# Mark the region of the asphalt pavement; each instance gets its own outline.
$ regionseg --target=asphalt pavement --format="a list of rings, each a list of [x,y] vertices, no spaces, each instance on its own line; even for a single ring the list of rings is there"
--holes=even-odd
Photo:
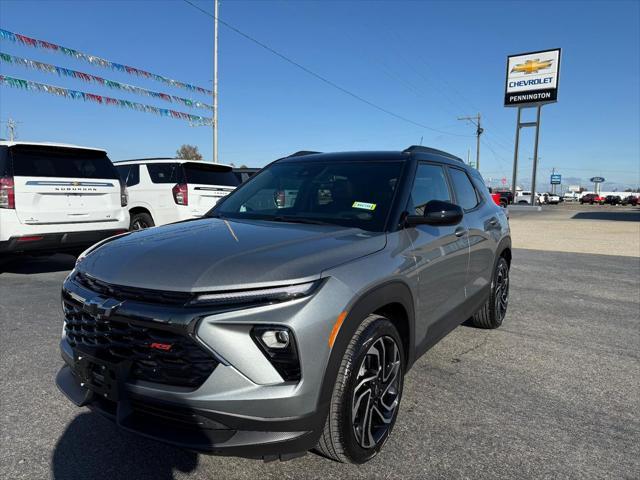
[[[62,326],[59,295],[61,282],[73,264],[72,257],[61,256],[28,260],[12,266],[0,276],[0,473],[5,479],[189,479],[320,478],[401,478],[405,479],[500,478],[640,478],[640,258],[528,250],[514,250],[510,306],[504,326],[491,332],[462,325],[421,358],[407,376],[398,422],[387,445],[379,456],[364,466],[341,465],[312,454],[284,463],[198,455],[119,431],[113,424],[88,410],[72,406],[56,389],[53,378],[62,363],[57,349]]]

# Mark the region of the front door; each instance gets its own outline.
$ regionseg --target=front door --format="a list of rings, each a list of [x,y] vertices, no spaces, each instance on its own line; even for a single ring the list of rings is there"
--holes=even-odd
[[[435,343],[464,320],[456,317],[456,311],[465,301],[465,288],[469,258],[469,241],[466,227],[462,221],[459,225],[443,226],[419,225],[411,235],[413,240],[412,253],[415,258],[418,278],[418,292],[416,323],[416,345],[419,351],[423,351]],[[453,197],[443,165],[428,163],[419,163],[415,178],[408,209],[410,214],[423,215],[425,203],[433,200],[453,202]]]

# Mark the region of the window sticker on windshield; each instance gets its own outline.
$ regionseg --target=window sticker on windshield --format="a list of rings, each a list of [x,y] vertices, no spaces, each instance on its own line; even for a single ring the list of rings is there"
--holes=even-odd
[[[361,209],[373,211],[376,207],[376,203],[370,203],[355,201],[352,206],[352,208],[356,208]]]

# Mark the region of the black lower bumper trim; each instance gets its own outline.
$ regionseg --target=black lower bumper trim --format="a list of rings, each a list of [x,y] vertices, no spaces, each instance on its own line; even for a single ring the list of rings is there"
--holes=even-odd
[[[58,252],[69,250],[76,250],[83,247],[87,247],[109,237],[127,231],[121,228],[115,229],[92,231],[63,232],[40,234],[35,233],[22,236],[11,237],[6,241],[0,242],[0,253]]]
[[[56,378],[56,384],[63,394],[78,406],[85,406],[111,419],[120,427],[130,432],[179,447],[203,453],[270,460],[278,459],[285,460],[301,455],[316,446],[320,430],[305,431],[280,431],[268,430],[276,425],[265,419],[262,423],[255,419],[244,423],[241,417],[204,411],[186,406],[152,401],[133,395],[123,396],[116,402],[101,397],[81,385],[69,366],[65,365],[59,372]],[[286,425],[303,426],[294,420],[294,424],[286,421]],[[226,419],[235,419],[230,423]]]

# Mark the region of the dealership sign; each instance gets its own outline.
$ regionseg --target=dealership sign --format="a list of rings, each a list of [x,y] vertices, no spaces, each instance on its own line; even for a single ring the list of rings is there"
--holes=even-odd
[[[559,174],[552,174],[551,176],[550,183],[553,185],[557,185],[561,184],[561,175]]]
[[[590,182],[597,183],[601,183],[605,182],[605,178],[601,177],[592,177],[590,180]]]
[[[508,56],[507,66],[504,105],[509,106],[535,105],[556,102],[559,79],[559,73],[561,49],[548,50]]]

